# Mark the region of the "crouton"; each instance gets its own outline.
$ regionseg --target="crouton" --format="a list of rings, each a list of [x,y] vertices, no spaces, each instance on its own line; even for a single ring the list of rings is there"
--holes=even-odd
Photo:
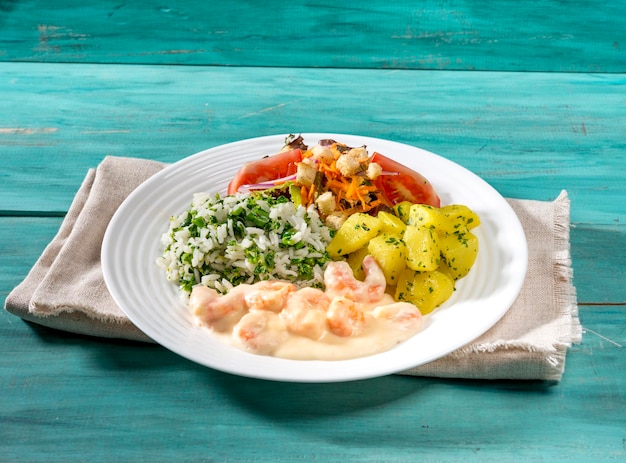
[[[303,161],[297,164],[296,181],[297,182],[305,186],[310,186],[314,183],[317,173],[317,169],[314,163],[309,159],[304,159]]]
[[[357,148],[353,148],[351,149],[346,153],[345,154],[350,157],[356,159],[364,159],[368,158],[368,153],[365,147],[359,147]]]
[[[370,162],[368,166],[367,172],[367,176],[370,180],[374,180],[380,176],[382,172],[382,168],[379,164],[374,162]]]
[[[336,165],[337,169],[341,172],[341,174],[347,177],[355,175],[359,171],[360,167],[360,163],[356,159],[344,154],[340,156],[337,160]]]
[[[324,163],[329,164],[333,161],[335,156],[331,150],[326,147],[319,145],[315,145],[311,150],[312,158]]]
[[[328,191],[318,197],[315,202],[321,214],[328,215],[334,212],[336,204],[335,201],[335,197],[332,192]]]
[[[325,218],[325,224],[329,227],[336,230],[340,228],[350,215],[344,212],[333,212]]]

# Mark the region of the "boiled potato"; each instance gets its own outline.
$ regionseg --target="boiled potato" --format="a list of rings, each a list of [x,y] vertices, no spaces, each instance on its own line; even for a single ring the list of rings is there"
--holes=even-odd
[[[400,272],[406,268],[405,257],[406,251],[406,247],[400,235],[389,233],[383,233],[372,239],[367,246],[367,253],[374,257],[382,270],[388,285],[396,285]]]
[[[380,211],[376,217],[361,213],[351,215],[337,231],[327,248],[330,258],[337,259],[345,256],[356,278],[362,281],[365,277],[362,262],[367,255],[372,255],[383,271],[387,285],[387,291],[398,301],[406,301],[415,304],[423,314],[429,313],[448,299],[454,293],[455,281],[467,275],[476,260],[478,249],[478,238],[470,231],[481,223],[478,215],[466,206],[456,204],[437,208],[426,205],[403,202],[394,206],[393,212]]]
[[[440,235],[438,240],[441,252],[447,266],[450,270],[455,280],[458,280],[468,274],[476,259],[478,251],[478,238],[465,227],[465,230],[455,233]]]
[[[406,224],[398,217],[392,214],[387,212],[382,211],[377,214],[377,218],[381,221],[382,226],[381,233],[389,233],[399,235],[400,237],[403,235],[406,228]]]
[[[442,273],[443,273],[453,280],[456,280],[455,275],[455,274],[447,265],[445,261],[445,259],[441,259],[440,265],[436,270]]]
[[[366,246],[348,255],[346,259],[352,270],[355,277],[359,280],[363,281],[365,277],[365,273],[363,268],[362,263],[365,257],[369,254],[368,247]]]
[[[471,230],[480,224],[480,217],[468,207],[464,205],[452,204],[440,208],[440,216],[444,219],[441,223],[439,230],[440,232],[453,233],[458,230],[465,227]]]
[[[434,228],[439,228],[443,219],[440,213],[440,209],[432,206],[421,204],[415,204],[410,207],[407,224],[419,227]]]
[[[454,281],[447,275],[437,270],[429,272],[417,272],[410,269],[405,269],[400,275],[398,283],[395,292],[395,299],[399,301],[404,301],[412,303],[417,306],[420,311],[423,315],[430,313],[437,307],[450,298],[454,291]]]
[[[349,254],[367,245],[369,241],[378,235],[381,229],[381,221],[377,218],[364,213],[357,213],[350,215],[338,230],[326,249],[330,257],[334,259],[339,258],[340,256]]]
[[[405,231],[403,239],[406,246],[406,265],[411,269],[417,271],[430,271],[434,270],[439,266],[441,253],[438,241],[438,236],[435,230],[431,228],[425,228],[408,225]]]
[[[399,218],[405,223],[407,223],[409,218],[410,208],[414,204],[408,201],[404,201],[397,204],[393,207],[394,214]]]

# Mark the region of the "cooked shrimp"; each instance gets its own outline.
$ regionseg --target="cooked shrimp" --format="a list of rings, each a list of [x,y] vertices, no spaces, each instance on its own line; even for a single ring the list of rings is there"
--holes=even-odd
[[[324,281],[327,293],[333,296],[338,295],[342,295],[358,302],[374,302],[378,301],[383,297],[386,287],[386,281],[383,272],[373,256],[368,255],[364,259],[362,264],[366,275],[365,280],[361,281],[355,278],[351,268],[347,262],[343,261],[330,262],[327,267],[324,274]]]
[[[375,318],[388,320],[396,325],[400,328],[407,331],[417,331],[420,329],[422,322],[422,314],[416,306],[407,302],[399,302],[380,306],[375,308],[372,313]]]
[[[285,323],[276,313],[263,310],[255,310],[245,314],[235,326],[233,330],[233,336],[237,341],[241,343],[246,350],[256,354],[265,355],[270,355],[286,340],[287,334]]]
[[[327,322],[331,332],[339,336],[346,337],[356,335],[362,331],[366,324],[365,314],[357,308],[355,301],[343,296],[337,296],[331,302],[326,315]]]
[[[303,288],[290,294],[285,307],[280,313],[281,318],[285,321],[288,330],[295,334],[307,337],[316,340],[321,338],[324,332],[326,325],[326,311],[330,304],[330,299],[323,291],[313,288]]]
[[[245,302],[248,308],[252,310],[266,310],[278,312],[286,305],[287,299],[291,293],[296,291],[296,286],[292,283],[274,280],[268,280],[259,282],[252,285],[244,297]]]
[[[243,296],[244,293],[240,290],[234,290],[225,295],[219,295],[216,290],[200,285],[193,288],[189,299],[189,306],[193,314],[199,318],[204,322],[210,323],[223,317],[232,312],[240,310],[244,307]]]

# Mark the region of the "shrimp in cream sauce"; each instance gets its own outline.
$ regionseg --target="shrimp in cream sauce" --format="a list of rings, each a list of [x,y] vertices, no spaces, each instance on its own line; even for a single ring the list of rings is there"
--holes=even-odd
[[[298,288],[292,283],[274,280],[236,286],[228,293],[222,296],[213,290],[201,285],[194,287],[189,299],[189,307],[199,322],[210,329],[219,337],[244,350],[254,354],[301,360],[334,360],[360,357],[384,351],[411,337],[421,329],[422,315],[415,305],[405,302],[395,302],[387,292],[384,274],[373,256],[367,256],[362,263],[365,273],[364,281],[357,280],[347,262],[329,262],[324,274],[325,291],[314,288]]]
[[[233,327],[233,337],[247,350],[256,354],[267,355],[271,355],[276,349],[286,338],[287,334],[283,320],[274,312],[262,310],[252,310],[243,316],[239,322]]]
[[[376,302],[380,300],[385,292],[386,286],[385,276],[373,256],[366,256],[363,261],[362,265],[365,272],[365,280],[361,281],[355,278],[351,268],[347,262],[343,261],[330,262],[327,267],[324,274],[324,282],[327,294],[335,296],[344,296],[356,302]]]
[[[321,290],[314,288],[303,288],[290,294],[286,304],[280,313],[281,318],[285,321],[287,329],[292,333],[312,339],[317,340],[321,338],[324,333],[326,326],[326,313],[331,302],[329,297]]]
[[[337,296],[332,300],[327,313],[327,320],[330,331],[339,336],[346,337],[357,335],[365,328],[366,321],[364,312],[358,308],[356,302],[344,296]]]
[[[268,310],[274,312],[279,312],[285,305],[290,294],[297,289],[295,284],[287,282],[274,280],[262,281],[252,285],[250,289],[244,296],[244,298],[247,308],[251,310]]]

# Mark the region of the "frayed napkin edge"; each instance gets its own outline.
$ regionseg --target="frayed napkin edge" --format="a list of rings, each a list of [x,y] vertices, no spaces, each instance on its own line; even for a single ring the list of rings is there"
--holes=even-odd
[[[63,311],[56,313],[43,313],[39,312],[35,313],[31,312],[19,314],[19,317],[28,322],[48,328],[94,338],[103,338],[134,341],[156,344],[156,342],[144,333],[131,322],[125,318],[113,317],[109,317],[105,320],[100,317],[96,317],[89,313],[83,310],[76,310],[71,307],[62,306],[58,308]]]
[[[571,227],[570,219],[571,203],[566,190],[562,190],[560,194],[555,201],[555,234],[554,277],[557,281],[555,295],[557,299],[557,305],[561,307],[561,315],[565,317],[571,317],[571,331],[562,335],[558,342],[567,348],[582,341],[583,330],[579,318],[579,312],[576,289],[573,283],[574,273],[572,266],[570,233]]]
[[[576,289],[573,283],[573,271],[571,267],[570,220],[570,210],[571,204],[566,190],[562,190],[554,202],[554,241],[555,251],[553,255],[553,261],[556,305],[560,307],[559,316],[571,319],[570,331],[566,330],[558,336],[553,345],[546,348],[538,348],[526,342],[513,342],[502,339],[487,343],[469,344],[448,354],[449,359],[460,360],[475,354],[493,354],[516,351],[527,353],[535,353],[543,355],[546,363],[549,367],[560,370],[560,374],[554,374],[550,379],[560,381],[564,371],[567,351],[571,347],[582,342],[583,329],[580,323]]]

